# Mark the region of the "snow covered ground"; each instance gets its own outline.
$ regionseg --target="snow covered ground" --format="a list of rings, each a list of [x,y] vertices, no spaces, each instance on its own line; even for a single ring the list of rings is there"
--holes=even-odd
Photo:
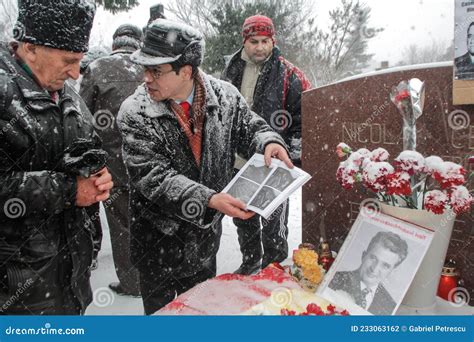
[[[87,315],[143,315],[143,308],[141,298],[135,298],[127,296],[121,296],[117,295],[108,288],[108,284],[118,280],[115,271],[113,262],[109,231],[103,212],[101,212],[101,220],[106,223],[103,225],[104,233],[102,245],[102,249],[99,255],[99,265],[98,269],[92,272],[91,282],[94,293],[94,300],[88,308],[86,312]],[[237,238],[236,228],[233,224],[231,218],[225,217],[223,223],[223,233],[221,241],[221,245],[217,257],[217,272],[220,274],[232,272],[238,268],[241,262],[241,255]],[[298,189],[290,198],[289,235],[289,254],[291,258],[292,251],[301,243],[302,234],[301,227],[301,189]]]

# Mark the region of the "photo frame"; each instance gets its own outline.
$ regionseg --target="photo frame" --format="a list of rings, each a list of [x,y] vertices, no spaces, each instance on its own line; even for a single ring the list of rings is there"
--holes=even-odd
[[[434,231],[384,214],[379,212],[369,213],[363,208],[354,223],[335,261],[318,289],[318,295],[348,310],[351,315],[391,315],[395,314],[405,295],[427,251],[433,237]]]

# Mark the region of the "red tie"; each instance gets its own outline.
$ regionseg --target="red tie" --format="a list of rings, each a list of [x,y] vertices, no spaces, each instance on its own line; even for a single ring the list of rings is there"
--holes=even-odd
[[[180,105],[182,108],[185,115],[188,120],[190,119],[190,104],[188,102],[184,101],[185,102],[181,102]]]

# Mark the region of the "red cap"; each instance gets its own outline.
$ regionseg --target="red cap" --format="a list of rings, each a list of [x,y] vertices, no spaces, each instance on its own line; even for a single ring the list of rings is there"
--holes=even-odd
[[[247,18],[244,22],[242,29],[242,35],[244,39],[244,43],[249,38],[253,36],[265,36],[270,37],[274,42],[275,29],[273,23],[271,19],[265,16],[261,15],[255,15]]]

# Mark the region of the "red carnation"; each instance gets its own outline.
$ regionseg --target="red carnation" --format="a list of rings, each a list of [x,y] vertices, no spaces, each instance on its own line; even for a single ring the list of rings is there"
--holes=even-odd
[[[395,95],[395,99],[398,103],[399,102],[405,99],[409,98],[410,94],[409,94],[408,90],[405,89],[399,92],[399,93]]]
[[[466,170],[461,166],[457,164],[450,162],[444,162],[440,168],[433,173],[433,177],[438,181],[443,189],[446,189],[454,186],[458,186],[464,184],[465,180]]]
[[[387,175],[387,194],[392,195],[401,195],[410,196],[412,192],[411,188],[410,179],[410,175],[406,172],[400,171]]]
[[[353,164],[347,161],[342,163],[341,163],[337,171],[336,176],[337,181],[340,183],[343,188],[347,190],[351,190],[354,186],[354,185],[358,180],[358,167]]]
[[[433,190],[428,192],[427,192],[425,197],[424,206],[427,210],[439,215],[439,214],[443,214],[446,206],[449,200],[447,195],[443,192],[439,190]]]
[[[321,316],[324,316],[325,314],[321,307],[314,303],[310,303],[312,304],[308,304],[306,310],[307,308],[307,312],[310,314]]]
[[[281,312],[280,312],[282,316],[295,316],[296,314],[296,312],[292,310],[285,309],[281,309]]]
[[[465,186],[455,186],[449,190],[449,201],[454,212],[458,215],[469,211],[474,200]]]

